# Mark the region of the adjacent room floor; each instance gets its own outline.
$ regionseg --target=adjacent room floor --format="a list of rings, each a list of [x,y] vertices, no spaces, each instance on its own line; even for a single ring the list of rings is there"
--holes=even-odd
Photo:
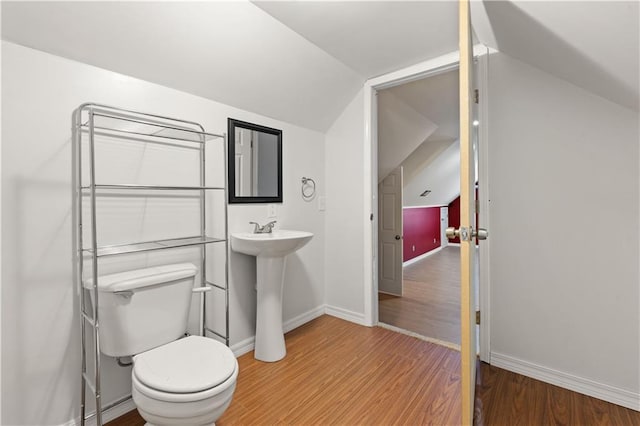
[[[426,258],[404,267],[403,272],[403,297],[397,297],[379,293],[379,321],[386,324],[416,333],[425,337],[438,340],[456,345],[460,345],[460,248],[456,246],[448,246]]]

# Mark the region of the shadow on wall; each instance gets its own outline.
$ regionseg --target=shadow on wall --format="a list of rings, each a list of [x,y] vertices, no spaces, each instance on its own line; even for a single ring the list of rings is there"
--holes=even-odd
[[[12,409],[4,411],[3,424],[46,424],[57,418],[61,423],[76,415],[76,404],[60,405],[57,395],[79,394],[79,378],[70,382],[68,371],[79,368],[80,363],[78,345],[77,299],[73,284],[71,231],[72,223],[72,212],[69,194],[69,183],[59,179],[18,177],[7,184],[14,202],[4,204],[5,223],[12,226],[4,226],[3,251],[4,255],[2,297],[3,330],[2,335],[3,351],[3,405]],[[69,140],[53,156],[59,157],[69,149]],[[60,162],[60,158],[51,158],[50,162]],[[22,387],[17,393],[15,386]]]
[[[517,6],[509,2],[484,1],[483,4],[490,22],[496,41],[497,49],[506,53],[516,58],[564,79],[606,98],[638,110],[639,101],[637,91],[612,75],[597,62],[593,61],[525,13]],[[576,2],[573,6],[577,14],[585,7],[601,8],[595,1],[591,6],[588,2]],[[528,52],[536,52],[543,56],[531,57]],[[581,69],[580,73],[572,72],[576,69]],[[567,67],[559,67],[565,63]]]
[[[317,307],[315,304],[315,298],[311,297],[302,298],[313,293],[312,279],[305,264],[297,251],[285,257],[284,282],[283,297],[284,301],[283,306],[283,317],[290,319],[294,318],[311,310]],[[291,298],[299,301],[307,299],[309,303],[308,306],[300,306],[300,303],[287,303]],[[292,306],[298,307],[299,312],[289,312],[288,308]],[[290,280],[291,277],[295,277],[295,281]],[[313,239],[308,243],[313,245]]]
[[[234,312],[234,322],[231,327],[252,330],[252,334],[255,335],[256,313],[257,306],[256,287],[257,282],[256,273],[256,264],[255,257],[235,252],[231,250],[229,252],[229,283],[234,283],[230,290],[230,298],[234,299],[230,303],[230,307],[235,306],[241,307]],[[232,345],[240,342],[229,340]],[[234,337],[232,331],[230,337]]]

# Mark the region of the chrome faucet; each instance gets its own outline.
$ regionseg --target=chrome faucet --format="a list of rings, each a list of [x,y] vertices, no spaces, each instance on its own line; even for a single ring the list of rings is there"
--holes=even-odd
[[[249,222],[249,223],[254,225],[254,229],[253,233],[257,234],[268,233],[272,233],[276,221],[272,221],[262,226],[261,226],[256,222]]]

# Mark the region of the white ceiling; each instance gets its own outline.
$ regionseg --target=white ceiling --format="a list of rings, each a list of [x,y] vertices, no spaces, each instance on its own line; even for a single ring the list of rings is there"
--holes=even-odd
[[[455,50],[456,46],[455,2],[273,2],[256,4],[245,2],[14,2],[2,1],[2,38],[8,41],[156,83],[315,130],[326,131],[361,87],[367,78]]]
[[[482,43],[572,83],[600,96],[631,109],[639,110],[640,86],[640,2],[636,1],[538,1],[497,2],[493,1],[472,2],[472,18],[475,31]]]
[[[428,205],[445,205],[458,195],[459,183],[455,178],[459,172],[459,163],[450,159],[459,154],[459,148],[450,148],[459,139],[459,70],[453,70],[383,90],[378,93],[378,164],[379,180],[398,165],[402,165],[404,170],[405,206]],[[418,196],[426,189],[433,191],[426,198]]]
[[[365,79],[453,51],[457,49],[456,1],[257,2],[26,2],[2,2],[2,39],[191,93],[233,106],[320,131],[326,131],[361,87]],[[480,41],[624,106],[638,109],[638,2],[508,2],[472,2],[473,25]]]
[[[325,131],[362,86],[363,77],[251,3],[241,2],[10,2],[2,1],[2,39],[194,94],[240,108],[320,131]]]
[[[437,130],[430,136],[430,140],[454,140],[459,138],[459,74],[457,69],[423,79],[386,89],[423,116],[427,118],[438,126]]]
[[[366,78],[370,78],[458,50],[458,1],[267,1],[255,1],[256,5],[304,37]]]
[[[440,154],[455,143],[459,144],[459,140],[433,140],[429,139],[428,142],[422,144],[402,163],[403,171],[403,175],[405,186],[412,182],[423,170],[440,159]],[[447,204],[451,200],[438,202],[440,204]]]
[[[378,137],[378,181],[381,182],[390,173],[403,163],[405,159],[437,130],[438,125],[416,111],[388,90],[379,91],[377,99],[378,107],[377,133]]]

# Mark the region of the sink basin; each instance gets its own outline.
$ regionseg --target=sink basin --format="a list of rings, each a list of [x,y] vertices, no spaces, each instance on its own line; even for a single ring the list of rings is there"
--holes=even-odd
[[[285,357],[286,351],[283,328],[282,317],[283,283],[286,256],[307,244],[313,236],[311,232],[287,230],[280,230],[265,234],[247,233],[231,233],[231,247],[233,251],[249,255],[256,256],[257,296],[256,329],[254,357],[259,360],[267,362],[275,362]]]
[[[283,230],[278,230],[271,233],[257,234],[248,232],[231,234],[231,246],[234,251],[254,256],[275,257],[281,257],[291,253],[304,246],[313,237],[312,233],[303,231]]]

